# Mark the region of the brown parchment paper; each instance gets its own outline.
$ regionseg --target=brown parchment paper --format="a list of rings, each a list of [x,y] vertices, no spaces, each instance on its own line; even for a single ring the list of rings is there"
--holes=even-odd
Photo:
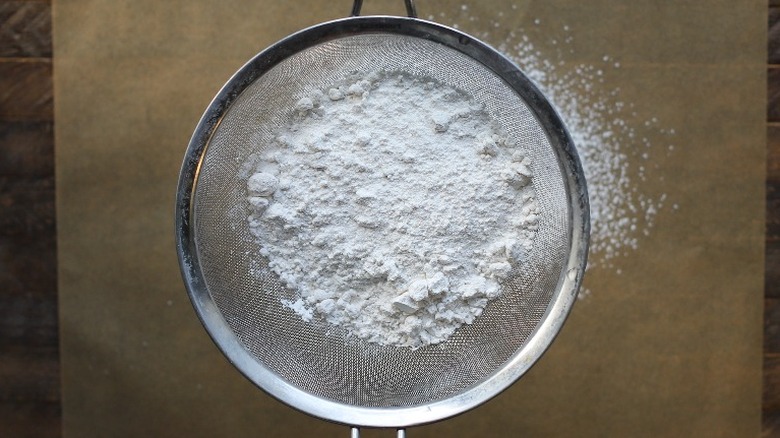
[[[758,436],[760,430],[762,285],[763,281],[765,50],[766,5],[763,1],[636,2],[553,0],[481,1],[418,1],[419,16],[459,26],[499,47],[512,30],[529,32],[541,56],[554,57],[563,69],[618,60],[620,69],[605,69],[601,88],[620,90],[620,100],[635,105],[637,134],[652,144],[673,143],[674,149],[649,167],[642,190],[654,196],[667,195],[666,207],[659,209],[649,233],[610,267],[595,267],[586,273],[587,296],[576,303],[572,315],[550,350],[524,378],[492,401],[457,418],[407,431],[410,436],[560,436],[597,437]],[[189,137],[204,108],[229,76],[258,51],[298,29],[349,13],[349,1],[57,0],[54,5],[56,153],[63,418],[65,437],[185,436],[212,437],[348,436],[348,428],[308,417],[267,396],[234,370],[208,338],[190,305],[178,269],[173,240],[173,208],[178,172]],[[402,1],[367,1],[364,13],[404,14]],[[651,116],[675,132],[672,138],[641,124]],[[364,436],[389,436],[390,431],[365,431]]]

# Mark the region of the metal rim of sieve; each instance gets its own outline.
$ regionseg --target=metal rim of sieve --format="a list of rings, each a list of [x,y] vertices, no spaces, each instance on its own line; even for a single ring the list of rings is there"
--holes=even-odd
[[[251,381],[270,395],[296,409],[323,419],[354,426],[400,428],[434,422],[465,412],[487,401],[507,388],[522,376],[545,352],[561,328],[577,296],[586,264],[590,225],[588,199],[583,171],[573,143],[562,121],[553,107],[531,81],[509,60],[494,49],[470,35],[439,24],[411,17],[365,16],[344,18],[316,25],[288,36],[255,56],[231,77],[208,106],[193,134],[184,158],[179,178],[175,215],[176,244],[181,271],[188,294],[202,324],[217,346],[234,366]],[[500,78],[525,101],[545,131],[557,155],[566,188],[570,223],[570,245],[565,268],[559,275],[558,285],[543,317],[528,341],[500,368],[484,381],[449,398],[421,406],[403,407],[364,407],[345,404],[313,395],[289,383],[259,362],[239,341],[226,322],[209,291],[199,261],[194,227],[193,198],[201,166],[210,141],[227,111],[246,88],[276,65],[295,53],[326,41],[368,33],[382,33],[425,39],[455,50],[477,61]]]

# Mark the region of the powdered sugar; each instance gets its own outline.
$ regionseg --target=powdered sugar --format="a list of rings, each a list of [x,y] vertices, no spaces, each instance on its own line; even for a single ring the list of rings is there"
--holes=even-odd
[[[644,181],[652,174],[656,191],[663,181],[663,174],[659,170],[663,159],[674,151],[673,139],[676,130],[663,127],[656,117],[646,115],[632,103],[621,98],[621,89],[610,85],[609,75],[622,69],[620,60],[607,54],[594,61],[584,62],[575,49],[575,31],[566,23],[555,23],[530,16],[523,18],[528,25],[524,28],[517,26],[516,18],[509,24],[500,12],[488,17],[469,14],[463,9],[453,8],[428,18],[462,28],[491,44],[514,61],[536,84],[559,111],[575,143],[583,165],[589,192],[591,216],[591,233],[588,269],[607,269],[620,275],[619,258],[630,254],[639,248],[642,238],[651,234],[657,214],[669,203],[666,193],[651,193]],[[580,296],[586,295],[590,290],[583,288]]]
[[[401,73],[376,72],[348,77],[345,81],[291,103],[291,123],[279,132],[274,143],[263,150],[254,173],[247,181],[248,224],[271,269],[298,297],[284,303],[306,321],[318,318],[344,329],[349,334],[373,343],[416,348],[444,341],[462,325],[472,323],[490,301],[501,294],[500,282],[510,276],[530,251],[538,226],[539,212],[532,181],[532,156],[506,139],[484,111],[467,94],[426,78],[414,78]]]

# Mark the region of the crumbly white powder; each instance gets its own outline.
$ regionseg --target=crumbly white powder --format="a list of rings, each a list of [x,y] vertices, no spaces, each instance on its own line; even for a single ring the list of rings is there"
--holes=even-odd
[[[639,248],[643,238],[650,235],[657,215],[670,203],[666,193],[658,192],[664,177],[662,171],[664,159],[674,153],[675,129],[662,127],[662,122],[621,97],[621,89],[611,86],[611,76],[621,74],[621,60],[607,54],[595,62],[580,62],[581,55],[576,52],[575,29],[564,23],[540,20],[531,16],[524,18],[529,25],[521,28],[517,26],[517,18],[498,14],[485,21],[485,17],[454,9],[449,13],[441,12],[428,18],[463,28],[496,47],[514,61],[556,107],[567,126],[577,148],[583,167],[588,187],[591,217],[590,250],[587,269],[609,270],[619,275],[621,271],[619,259],[631,254]],[[581,288],[580,298],[590,293],[589,288]],[[645,181],[653,178],[653,193]],[[677,204],[671,204],[672,211],[678,209]]]
[[[532,161],[526,152],[507,140],[483,108],[463,92],[429,79],[398,73],[377,72],[348,78],[342,83],[292,102],[291,123],[279,131],[273,143],[260,152],[254,174],[247,181],[249,214],[248,224],[270,268],[298,297],[283,303],[307,321],[317,318],[344,329],[349,335],[382,345],[417,348],[444,341],[462,325],[472,323],[501,291],[500,283],[519,267],[531,247],[538,227],[539,211],[532,182]]]
[[[567,70],[543,57],[525,37],[511,50],[529,75],[555,104],[565,120],[581,158],[589,192],[591,217],[591,230],[589,268],[608,269],[619,275],[621,271],[618,259],[629,255],[638,249],[642,238],[650,234],[659,210],[663,209],[667,201],[666,193],[651,193],[645,183],[650,173],[657,188],[664,180],[661,166],[664,157],[673,151],[674,147],[668,143],[650,143],[649,136],[657,142],[669,141],[676,131],[660,128],[656,117],[642,120],[633,104],[620,101],[620,89],[610,89],[605,79],[605,71],[619,69],[621,64],[607,55],[602,58],[603,65],[581,64]],[[581,298],[591,291],[586,288],[581,290]],[[571,44],[571,36],[563,40]]]

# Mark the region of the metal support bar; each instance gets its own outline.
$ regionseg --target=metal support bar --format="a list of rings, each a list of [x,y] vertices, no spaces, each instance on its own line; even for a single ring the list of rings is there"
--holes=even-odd
[[[408,17],[413,18],[417,18],[416,6],[413,0],[404,0],[405,5]],[[363,0],[354,0],[352,10],[350,16],[359,16],[362,8]]]

